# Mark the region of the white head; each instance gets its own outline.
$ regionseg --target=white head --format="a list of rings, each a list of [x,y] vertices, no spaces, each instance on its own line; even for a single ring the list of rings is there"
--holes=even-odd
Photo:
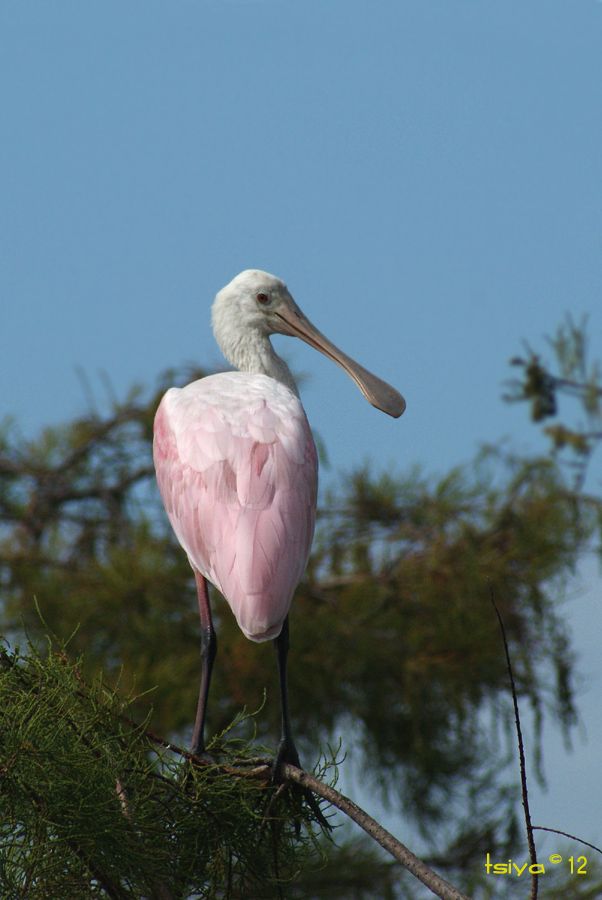
[[[283,281],[275,276],[261,270],[249,269],[240,273],[217,294],[212,309],[212,323],[216,341],[229,361],[241,370],[262,372],[280,380],[296,391],[292,377],[284,362],[275,354],[269,340],[269,334],[278,333],[298,337],[336,362],[351,376],[370,403],[395,418],[402,414],[405,408],[405,400],[395,389],[366,370],[336,347],[316,329],[298,307]]]
[[[256,331],[264,335],[280,332],[279,319],[275,312],[284,306],[297,307],[284,282],[275,276],[257,269],[248,269],[240,273],[216,295],[212,310],[212,323],[215,336],[219,346],[237,339],[240,334]]]

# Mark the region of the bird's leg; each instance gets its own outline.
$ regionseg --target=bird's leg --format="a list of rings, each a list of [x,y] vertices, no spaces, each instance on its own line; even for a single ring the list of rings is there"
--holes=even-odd
[[[277,753],[273,763],[272,772],[272,779],[276,782],[280,780],[280,769],[282,765],[287,763],[301,768],[298,752],[293,741],[288,700],[287,677],[287,659],[289,647],[289,623],[287,615],[280,633],[274,642],[277,655],[282,717],[281,722],[281,737]],[[331,830],[331,826],[323,816],[317,799],[308,789],[295,787],[291,788],[295,794],[302,796],[312,810],[317,821],[327,832]]]
[[[278,662],[278,679],[280,686],[280,707],[282,714],[282,724],[280,736],[280,743],[274,764],[274,771],[276,775],[281,763],[286,762],[294,766],[299,766],[299,756],[293,738],[290,715],[288,707],[288,690],[286,674],[286,663],[288,655],[289,642],[288,629],[288,615],[285,620],[280,633],[274,641]]]
[[[195,574],[201,626],[201,677],[195,724],[193,734],[191,752],[196,755],[203,755],[205,750],[204,733],[207,701],[213,665],[217,650],[217,644],[215,632],[213,626],[206,579],[200,573],[195,570]]]
[[[289,621],[287,616],[284,621],[281,631],[274,642],[277,655],[281,705],[281,738],[273,768],[274,778],[278,776],[278,771],[282,763],[288,763],[300,767],[299,757],[292,736],[288,699],[287,676],[287,659],[289,647]]]

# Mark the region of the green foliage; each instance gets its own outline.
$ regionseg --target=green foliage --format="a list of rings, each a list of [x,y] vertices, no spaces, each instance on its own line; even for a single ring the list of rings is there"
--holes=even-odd
[[[400,896],[400,879],[402,875],[399,868],[393,860],[385,858],[374,850],[374,845],[364,838],[347,835],[345,839],[339,842],[335,852],[332,847],[323,865],[319,867],[307,868],[299,879],[287,886],[286,894],[287,900],[324,900],[376,900],[397,900]],[[413,891],[418,884],[414,878],[409,877]]]
[[[569,466],[574,475],[574,487],[577,492],[582,490],[591,461],[602,440],[602,372],[599,361],[590,362],[586,330],[586,319],[577,325],[569,315],[548,342],[554,358],[552,363],[543,362],[540,355],[527,346],[527,358],[515,357],[511,363],[522,369],[522,379],[511,382],[508,400],[512,402],[526,401],[530,404],[532,421],[539,422],[558,416],[562,407],[564,416],[569,415],[570,425],[563,422],[546,425],[543,430],[550,441],[554,453]]]
[[[158,724],[177,730],[188,721],[195,699],[198,663],[198,619],[188,563],[170,533],[155,488],[151,449],[153,412],[168,384],[183,383],[204,373],[195,369],[179,373],[166,372],[155,391],[143,398],[140,389],[133,389],[124,403],[113,402],[105,415],[94,411],[64,427],[46,429],[37,441],[24,441],[8,426],[0,442],[0,581],[3,591],[2,632],[12,635],[26,632],[41,639],[49,629],[69,641],[69,652],[76,656],[86,652],[85,675],[103,670],[107,678],[118,681],[125,695],[162,684],[163,692],[154,698]],[[164,653],[166,628],[174,645],[190,648],[183,661]],[[184,680],[190,686],[181,704],[171,705]],[[149,701],[136,707],[136,714],[145,717]],[[43,613],[40,619],[34,597]]]
[[[167,898],[278,896],[278,887],[299,876],[300,867],[319,864],[321,857],[310,811],[291,792],[276,795],[269,783],[269,767],[263,765],[257,778],[256,749],[224,736],[208,749],[220,760],[219,765],[194,765],[126,717],[127,704],[97,679],[90,687],[83,682],[79,666],[51,648],[43,659],[30,651],[25,657],[4,650],[0,656],[0,780],[3,807],[0,822],[0,880],[3,898],[31,900],[59,897]]]
[[[523,461],[488,451],[471,469],[457,470],[436,483],[415,472],[407,479],[385,476],[376,480],[367,469],[350,475],[342,489],[329,497],[308,584],[296,601],[292,623],[312,635],[297,652],[312,654],[315,664],[300,656],[304,693],[311,698],[305,710],[304,727],[316,726],[309,717],[319,702],[320,679],[327,678],[331,729],[343,709],[360,729],[366,757],[370,758],[389,797],[399,791],[410,810],[430,824],[448,819],[450,800],[468,774],[480,787],[473,811],[488,801],[503,769],[498,728],[483,729],[485,710],[499,714],[507,692],[507,674],[490,596],[493,592],[506,622],[520,695],[530,701],[538,723],[547,703],[568,730],[575,717],[571,682],[572,658],[565,639],[564,625],[555,603],[565,575],[574,565],[584,534],[564,493],[559,471],[548,461]],[[482,765],[484,759],[492,760],[491,771]],[[511,809],[513,796],[505,797]]]

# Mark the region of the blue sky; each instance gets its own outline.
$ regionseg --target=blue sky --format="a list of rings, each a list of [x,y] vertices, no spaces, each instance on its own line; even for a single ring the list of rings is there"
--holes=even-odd
[[[479,442],[510,435],[519,448],[535,444],[524,409],[504,405],[500,398],[510,356],[553,330],[565,313],[588,314],[594,346],[600,354],[602,261],[602,5],[594,0],[532,0],[528,3],[461,0],[304,0],[202,0],[179,2],[46,3],[6,0],[0,5],[0,257],[2,414],[13,414],[28,434],[83,410],[85,400],[74,370],[80,365],[94,381],[104,369],[119,394],[135,380],[150,383],[160,370],[189,360],[209,367],[221,361],[208,324],[213,294],[243,267],[262,267],[283,277],[307,315],[340,347],[403,391],[409,406],[402,420],[394,421],[369,407],[345,375],[305,346],[281,337],[276,342],[296,369],[311,374],[302,392],[310,420],[327,444],[334,469],[370,460],[404,469],[415,462],[440,472],[471,458]],[[590,783],[584,795],[581,832],[596,823]],[[585,615],[600,622],[598,590]],[[593,703],[588,724],[589,734],[602,731]]]

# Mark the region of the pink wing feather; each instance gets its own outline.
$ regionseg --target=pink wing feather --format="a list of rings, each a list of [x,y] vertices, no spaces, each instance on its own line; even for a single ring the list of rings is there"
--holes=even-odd
[[[295,589],[304,572],[313,537],[317,487],[317,454],[307,419],[299,399],[285,386],[265,375],[233,372],[210,376],[180,389],[170,389],[162,400],[155,418],[154,458],[160,492],[171,524],[193,567],[214,584],[226,598],[244,635],[255,641],[269,640],[279,634]]]

